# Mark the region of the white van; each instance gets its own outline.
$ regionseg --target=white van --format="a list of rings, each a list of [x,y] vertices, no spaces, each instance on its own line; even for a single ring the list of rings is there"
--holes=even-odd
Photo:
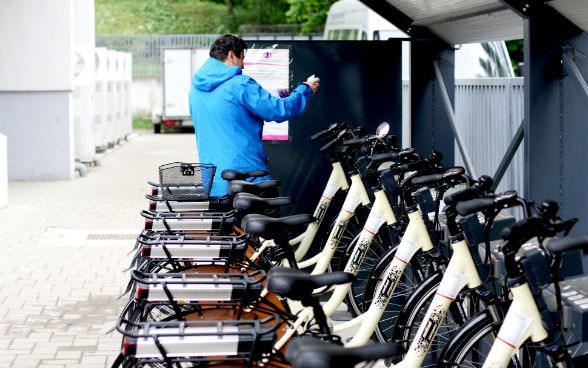
[[[358,0],[339,0],[332,4],[328,13],[324,34],[324,40],[384,40],[390,38],[409,38],[406,34]],[[462,79],[484,77],[514,77],[514,73],[509,55],[504,41],[496,41],[481,44],[477,43],[456,45],[455,58],[455,79]],[[403,42],[403,79],[408,79],[407,67],[408,63],[408,42]]]

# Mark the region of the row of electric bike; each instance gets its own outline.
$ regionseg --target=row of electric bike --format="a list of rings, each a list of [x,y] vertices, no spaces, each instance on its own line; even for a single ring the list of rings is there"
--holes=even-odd
[[[561,318],[567,295],[560,290],[562,254],[587,249],[588,237],[568,235],[577,219],[561,220],[557,204],[549,199],[537,205],[512,191],[495,193],[491,177],[470,178],[461,167],[444,167],[439,151],[425,156],[410,148],[400,149],[384,122],[373,135],[347,124],[334,124],[310,138],[325,141],[320,151],[329,157],[332,169],[313,214],[279,215],[282,207],[292,205],[295,199],[277,196],[280,180],[257,182],[251,179],[267,174],[263,171],[243,172],[228,170],[221,174],[228,181],[229,195],[215,198],[208,195],[215,168],[213,164],[173,163],[160,166],[158,183],[152,182],[148,210],[142,211],[146,226],[138,236],[131,265],[127,302],[115,326],[122,336],[121,352],[113,366],[132,367],[233,367],[237,366],[298,367],[348,367],[379,363],[405,367],[448,366],[571,366],[584,358],[582,333]],[[353,317],[333,327],[330,317],[344,304]],[[340,335],[351,330],[352,337],[343,341]],[[519,221],[511,213],[521,213]]]

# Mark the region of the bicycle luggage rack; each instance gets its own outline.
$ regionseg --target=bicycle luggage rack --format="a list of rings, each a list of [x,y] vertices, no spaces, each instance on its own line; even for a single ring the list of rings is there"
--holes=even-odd
[[[142,257],[157,259],[221,259],[242,260],[249,243],[249,237],[245,235],[235,236],[196,236],[190,237],[179,235],[171,235],[167,236],[159,236],[156,240],[140,238],[136,239],[141,244],[140,251]]]
[[[193,163],[173,162],[159,166],[159,172],[160,190],[162,199],[170,201],[199,201],[208,199],[210,192],[212,183],[217,167],[211,164],[197,163]]]
[[[168,319],[184,320],[186,315],[202,311],[207,308],[229,308],[235,312],[235,319],[240,319],[243,311],[259,301],[265,285],[265,272],[261,270],[253,271],[247,274],[235,273],[167,273],[163,274],[149,273],[133,270],[131,274],[131,288],[132,296],[121,313],[120,319],[144,322],[148,315],[153,318],[152,310]]]
[[[135,322],[125,321],[117,325],[117,329],[123,336],[122,354],[126,362],[131,361],[134,366],[143,366],[155,363],[166,363],[168,367],[172,367],[174,363],[204,363],[213,363],[246,364],[250,368],[254,363],[270,356],[276,338],[280,320],[275,315],[259,320],[223,321],[211,321]]]
[[[170,233],[194,233],[217,234],[228,233],[232,230],[235,220],[235,216],[233,212],[224,213],[210,212],[159,212],[157,213],[144,210],[140,213],[145,219],[145,229],[154,231]]]
[[[194,262],[223,261],[228,265],[229,263],[234,264],[244,261],[246,252],[252,238],[244,234],[233,236],[193,236],[172,234],[152,233],[144,231],[137,237],[137,241],[134,248],[135,254],[133,258],[129,269],[147,260],[164,261],[168,261],[173,264],[175,260],[182,260]]]

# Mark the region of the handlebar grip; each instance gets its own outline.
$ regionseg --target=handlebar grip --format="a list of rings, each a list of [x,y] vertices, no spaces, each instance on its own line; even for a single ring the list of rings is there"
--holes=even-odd
[[[444,174],[433,174],[429,175],[419,176],[412,178],[412,184],[415,185],[427,185],[440,182],[444,180]]]
[[[381,153],[373,154],[370,158],[372,162],[380,162],[397,159],[399,155],[399,152],[384,152],[386,153]]]
[[[314,134],[309,138],[314,141],[327,135],[330,134],[350,128],[349,127],[347,123],[333,123],[326,129],[318,132]]]
[[[523,244],[522,243],[537,236],[543,235],[545,232],[545,227],[541,220],[535,217],[531,217],[529,218],[525,218],[502,230],[501,235],[501,239],[510,242],[504,246],[519,247]]]
[[[421,161],[417,161],[411,162],[397,166],[397,170],[401,172],[419,171],[430,167],[429,161],[425,160],[419,160]]]
[[[477,198],[465,201],[461,201],[456,204],[456,210],[459,215],[464,216],[480,211],[495,207],[494,198]]]
[[[565,251],[578,250],[582,250],[585,254],[588,253],[588,235],[575,235],[573,236],[567,236],[559,238],[555,238],[549,241],[546,247],[550,252],[557,253],[562,253]]]
[[[466,188],[466,189],[452,193],[453,194],[447,195],[444,199],[444,203],[449,206],[455,206],[459,202],[465,201],[473,199],[479,195],[477,188]]]
[[[361,137],[363,138],[356,138],[345,140],[343,141],[343,145],[350,146],[362,145],[363,144],[367,142],[369,138],[365,138]]]
[[[331,130],[327,129],[316,133],[312,135],[311,135],[310,139],[314,141],[330,133],[330,131]]]
[[[322,146],[319,150],[321,153],[324,152],[331,150],[333,147],[339,143],[339,139],[338,138],[334,138],[334,139],[328,142]]]

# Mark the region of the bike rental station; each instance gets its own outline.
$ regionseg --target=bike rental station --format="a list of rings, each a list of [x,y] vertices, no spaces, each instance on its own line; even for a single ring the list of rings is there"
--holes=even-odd
[[[226,171],[222,175],[230,183],[227,197],[208,196],[215,163],[170,163],[159,168],[159,181],[151,183],[144,229],[139,229],[126,296],[128,300],[115,328],[122,336],[121,352],[114,366],[133,367],[352,367],[357,364],[408,367],[583,367],[588,361],[588,261],[588,169],[588,118],[588,9],[582,0],[522,1],[508,0],[437,1],[361,0],[405,33],[407,38],[382,41],[249,41],[248,57],[287,60],[259,75],[291,88],[312,73],[325,81],[301,118],[280,127],[264,138],[273,180],[253,183],[251,179],[265,173]],[[478,172],[455,120],[455,44],[523,38],[524,42],[524,117],[493,172]],[[523,187],[497,191],[501,179],[517,152],[524,154]],[[402,42],[409,42],[409,102],[403,100]],[[334,316],[342,305],[351,317],[334,325]],[[404,110],[409,109],[409,126],[402,126]],[[264,193],[277,187],[280,197],[268,197]]]

